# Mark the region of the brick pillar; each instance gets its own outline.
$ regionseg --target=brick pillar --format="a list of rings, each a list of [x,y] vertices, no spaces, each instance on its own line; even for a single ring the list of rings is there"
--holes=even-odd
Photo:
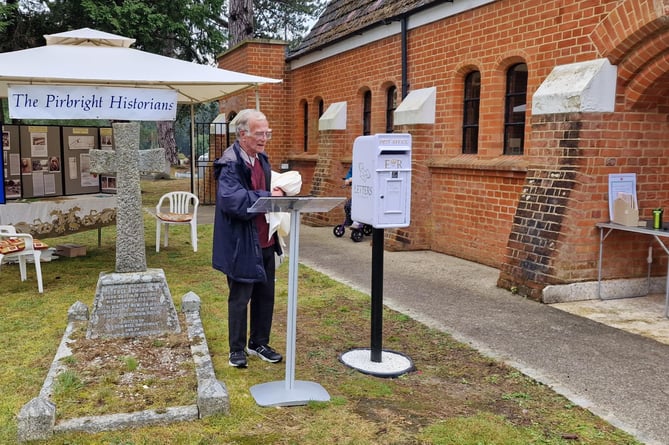
[[[523,189],[517,207],[507,245],[507,251],[498,282],[499,287],[516,290],[521,294],[537,300],[541,300],[541,291],[547,284],[556,284],[558,280],[554,262],[564,242],[565,216],[572,206],[576,206],[573,196],[574,190],[582,179],[579,174],[580,166],[584,161],[579,145],[581,125],[581,114],[571,115],[552,115],[536,118],[532,127],[534,147],[528,150],[529,165]]]

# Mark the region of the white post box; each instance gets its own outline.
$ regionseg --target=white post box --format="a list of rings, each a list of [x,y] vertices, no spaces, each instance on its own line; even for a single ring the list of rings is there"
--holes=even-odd
[[[371,225],[375,228],[396,228],[407,227],[410,223],[411,179],[411,134],[390,133],[356,137],[353,149],[352,172],[352,199],[351,216],[354,221]]]

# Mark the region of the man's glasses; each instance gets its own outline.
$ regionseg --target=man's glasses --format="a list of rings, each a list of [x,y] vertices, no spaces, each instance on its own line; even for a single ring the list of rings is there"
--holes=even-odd
[[[263,131],[258,132],[254,132],[253,134],[255,138],[260,139],[264,137],[266,140],[270,140],[272,137],[272,131],[270,130],[262,132]]]

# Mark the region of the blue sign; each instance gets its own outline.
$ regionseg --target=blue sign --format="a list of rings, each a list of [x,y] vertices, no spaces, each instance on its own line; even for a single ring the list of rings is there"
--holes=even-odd
[[[176,119],[177,103],[177,94],[176,90],[113,87],[81,86],[14,85],[8,88],[9,116],[14,119],[108,119],[112,120],[167,121]]]

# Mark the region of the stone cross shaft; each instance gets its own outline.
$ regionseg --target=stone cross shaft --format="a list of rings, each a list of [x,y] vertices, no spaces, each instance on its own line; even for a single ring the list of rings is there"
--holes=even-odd
[[[116,123],[112,124],[115,147],[115,151],[103,150],[90,150],[91,172],[99,174],[110,174],[115,173],[117,177],[117,218],[116,261],[115,272],[121,273],[132,272],[143,272],[147,270],[143,219],[140,182],[140,172],[159,172],[164,170],[165,156],[163,148],[144,150],[139,150],[140,132],[140,126],[138,122]]]

